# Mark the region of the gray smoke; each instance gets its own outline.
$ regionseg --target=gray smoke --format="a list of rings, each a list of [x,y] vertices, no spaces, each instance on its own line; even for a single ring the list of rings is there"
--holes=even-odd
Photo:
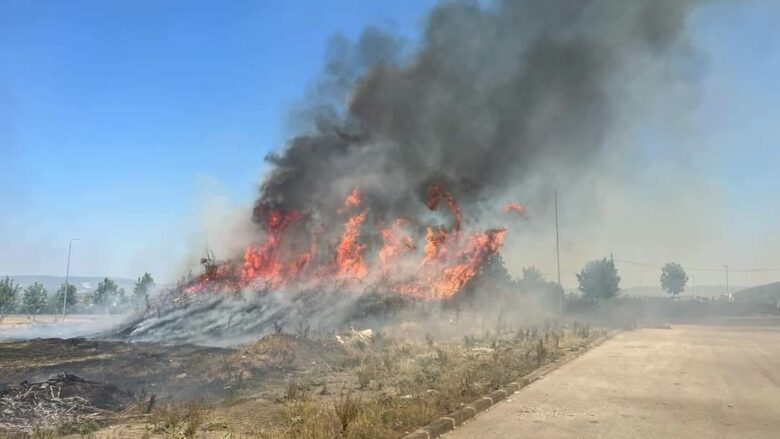
[[[427,209],[421,199],[429,183],[442,183],[463,204],[467,222],[480,219],[478,206],[494,202],[495,196],[542,175],[549,185],[564,178],[571,183],[591,171],[603,154],[618,111],[625,111],[626,84],[639,64],[662,65],[686,55],[675,47],[683,45],[686,19],[696,0],[518,0],[494,2],[443,2],[429,13],[419,47],[411,54],[405,53],[401,39],[373,28],[366,30],[354,47],[338,39],[329,55],[323,76],[315,86],[307,113],[312,116],[314,130],[291,140],[283,152],[266,157],[272,168],[262,186],[253,219],[262,224],[270,208],[300,209],[324,219],[334,216],[346,193],[353,187],[361,187],[373,214],[381,218],[416,217]]]

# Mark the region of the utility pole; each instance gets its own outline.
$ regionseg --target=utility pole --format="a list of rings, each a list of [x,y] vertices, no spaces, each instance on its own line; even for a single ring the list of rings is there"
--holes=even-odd
[[[75,241],[80,240],[80,238],[72,238],[69,243],[67,263],[66,270],[65,282],[63,294],[62,317],[65,318],[67,300],[69,285],[69,271],[71,255],[72,243]]]
[[[694,297],[696,297],[696,289],[695,278],[695,274],[691,274],[692,292]]]
[[[726,281],[726,294],[729,298],[731,297],[730,293],[729,282],[729,267],[728,265],[724,265],[725,269]]]
[[[557,271],[557,277],[559,289],[559,310],[561,315],[563,315],[563,307],[564,291],[561,282],[560,260],[559,241],[559,233],[558,210],[558,191],[556,187],[554,195],[555,207],[555,217],[556,239],[556,249]]]

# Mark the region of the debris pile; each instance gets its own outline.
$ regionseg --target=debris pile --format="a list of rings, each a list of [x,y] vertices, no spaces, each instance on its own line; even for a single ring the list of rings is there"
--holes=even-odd
[[[37,429],[54,429],[66,424],[79,424],[87,422],[98,422],[111,418],[124,403],[130,400],[131,396],[112,385],[89,381],[72,374],[59,374],[44,382],[34,383],[23,382],[0,391],[0,431],[19,431],[31,433]]]

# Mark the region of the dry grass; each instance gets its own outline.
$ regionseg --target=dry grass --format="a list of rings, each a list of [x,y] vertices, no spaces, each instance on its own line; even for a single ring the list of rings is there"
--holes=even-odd
[[[310,393],[304,398],[290,396],[300,391],[298,381],[289,381],[284,404],[274,423],[249,431],[244,431],[234,437],[255,437],[267,439],[370,438],[375,439],[396,438],[414,430],[480,396],[499,388],[562,355],[565,350],[578,350],[591,338],[603,333],[585,324],[576,323],[565,326],[551,325],[512,331],[499,325],[495,332],[485,330],[463,337],[462,342],[454,340],[438,340],[428,333],[416,338],[394,338],[383,334],[367,342],[362,340],[345,346],[344,355],[322,381],[323,391]],[[342,391],[336,396],[327,392],[328,378],[342,384]]]
[[[459,407],[522,376],[570,351],[582,349],[588,341],[602,334],[603,330],[580,323],[511,329],[501,322],[492,331],[479,327],[465,337],[418,331],[417,335],[379,333],[368,339],[348,340],[334,348],[333,334],[309,334],[305,346],[301,340],[280,334],[271,340],[277,348],[259,350],[264,362],[252,362],[253,349],[242,350],[239,357],[218,359],[225,376],[224,385],[236,389],[223,400],[212,400],[208,406],[201,403],[161,404],[144,391],[138,399],[136,419],[152,437],[192,438],[325,439],[398,438]],[[285,368],[277,367],[288,353],[288,343],[295,352],[295,361]],[[273,364],[272,372],[259,373],[256,364]],[[333,355],[317,356],[316,346],[324,346],[323,351]],[[312,351],[306,355],[297,348],[298,344]],[[39,432],[38,437],[47,438],[47,432]]]
[[[204,414],[205,410],[202,404],[198,402],[188,402],[188,403],[160,406],[157,410],[153,412],[149,424],[150,430],[154,433],[161,433],[172,438],[194,438],[204,419]]]
[[[361,405],[359,397],[355,398],[349,390],[342,390],[341,397],[334,403],[334,410],[338,418],[341,429],[341,435],[346,436],[350,425],[357,417],[360,411],[360,407]]]

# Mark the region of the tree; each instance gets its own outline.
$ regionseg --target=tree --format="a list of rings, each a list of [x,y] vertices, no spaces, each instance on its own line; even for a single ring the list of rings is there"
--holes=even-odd
[[[523,292],[529,293],[551,310],[557,310],[560,305],[560,297],[561,291],[557,283],[553,282],[547,280],[542,272],[537,268],[532,266],[522,268],[522,278],[515,281]]]
[[[24,311],[29,314],[40,314],[45,310],[48,298],[46,290],[42,284],[36,282],[25,289],[22,301]]]
[[[685,287],[689,278],[688,278],[687,274],[681,265],[673,262],[668,262],[662,268],[662,273],[660,279],[661,285],[663,289],[673,296],[676,296],[686,289]]]
[[[6,276],[4,279],[0,281],[0,315],[7,314],[13,312],[17,306],[18,294],[21,288],[14,280]]]
[[[614,265],[613,261],[606,258],[599,260],[594,260],[587,263],[580,273],[576,274],[579,282],[579,289],[585,297],[594,300],[613,298],[619,294],[619,283],[621,279]]]
[[[142,277],[138,278],[134,286],[133,293],[134,298],[136,302],[140,302],[142,300],[146,298],[153,289],[155,285],[152,277],[149,273],[145,273]]]
[[[49,311],[56,314],[62,312],[63,301],[66,288],[66,284],[63,283],[49,302]],[[77,303],[77,299],[76,295],[77,289],[75,285],[68,283],[67,285],[66,308],[73,306]]]
[[[538,268],[532,266],[530,267],[523,267],[522,271],[523,275],[522,282],[527,288],[538,289],[546,288],[548,283],[543,274]]]
[[[108,278],[104,278],[104,280],[99,283],[94,293],[94,304],[102,306],[108,306],[112,304],[119,292],[118,285],[112,280]]]
[[[506,268],[502,256],[498,253],[494,253],[485,256],[475,274],[462,288],[460,292],[457,296],[455,302],[464,299],[468,301],[486,294],[493,295],[498,292],[508,292],[512,283],[512,279]]]

